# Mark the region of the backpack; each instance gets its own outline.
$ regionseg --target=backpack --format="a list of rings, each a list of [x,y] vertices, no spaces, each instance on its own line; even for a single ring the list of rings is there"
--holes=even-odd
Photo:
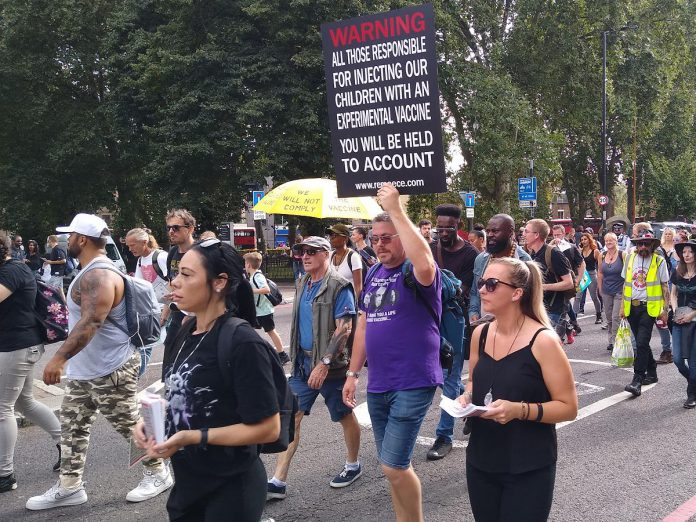
[[[443,369],[451,370],[455,353],[463,350],[463,343],[465,327],[468,322],[466,311],[468,307],[461,286],[461,281],[449,270],[438,267],[441,277],[441,291],[442,311],[439,323],[437,319],[437,312],[423,298],[418,290],[418,286],[413,273],[413,266],[410,260],[406,260],[402,266],[402,271],[405,286],[414,291],[416,297],[422,299],[434,320],[439,324],[441,342],[440,351],[440,362]],[[381,264],[377,262],[370,270],[366,279],[365,288]]]
[[[50,344],[62,341],[68,338],[68,312],[67,305],[60,291],[40,280],[37,280],[37,291],[34,306],[34,312],[37,319],[40,323],[42,327],[42,338],[45,344]]]
[[[669,277],[671,278],[673,272],[675,267],[674,263],[674,259],[672,255],[667,253],[664,247],[660,246],[656,251],[667,261],[667,265],[666,265]]]
[[[159,305],[153,288],[150,282],[121,273],[110,261],[99,261],[90,266],[87,271],[93,268],[101,268],[111,270],[123,278],[124,282],[124,295],[126,310],[126,328],[109,317],[107,319],[129,336],[131,344],[138,348],[154,344],[159,341],[161,332]]]
[[[299,409],[297,398],[290,388],[278,355],[274,349],[254,331],[254,334],[257,338],[258,342],[264,346],[268,354],[276,390],[279,408],[281,426],[279,438],[274,442],[259,445],[259,453],[278,453],[286,451],[289,445],[295,439],[295,416]],[[230,362],[229,350],[237,328],[249,323],[240,318],[228,316],[220,329],[218,341],[218,362],[223,379],[228,386],[231,384],[228,379]]]
[[[569,274],[570,273],[573,285],[572,288],[562,291],[556,292],[552,300],[553,301],[558,294],[561,294],[565,301],[569,300],[575,297],[577,292],[576,291],[577,284],[575,272],[570,268]],[[564,256],[562,257],[567,260],[567,257],[556,247],[551,247],[551,245],[546,245],[545,256],[545,261],[548,271],[552,273],[557,281],[558,282],[559,280],[553,269],[552,258],[552,250],[555,249]]]
[[[64,274],[67,276],[71,274],[77,267],[74,260],[71,256],[67,255],[66,254],[66,258],[65,269]]]
[[[257,306],[259,306],[261,297],[265,296],[268,300],[274,307],[280,305],[283,301],[283,296],[275,282],[268,278],[266,280],[270,293],[266,294],[259,294],[257,301]],[[257,289],[260,288],[256,283],[254,278],[252,275],[252,281],[254,285]]]

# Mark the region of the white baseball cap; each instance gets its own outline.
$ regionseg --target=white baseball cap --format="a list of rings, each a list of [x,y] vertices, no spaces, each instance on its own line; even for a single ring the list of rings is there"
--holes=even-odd
[[[105,237],[110,235],[106,222],[98,216],[84,213],[80,213],[74,217],[70,225],[56,228],[56,231],[60,233],[76,233],[95,238]]]

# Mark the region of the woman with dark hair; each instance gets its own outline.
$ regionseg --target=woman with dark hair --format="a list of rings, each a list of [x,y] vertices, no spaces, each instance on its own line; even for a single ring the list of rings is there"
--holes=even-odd
[[[29,240],[27,244],[27,252],[25,262],[36,277],[43,266],[43,261],[40,254],[39,247],[38,243],[34,240]]]
[[[249,323],[255,321],[255,305],[251,286],[244,276],[244,261],[235,249],[214,238],[195,244],[181,259],[178,276],[172,281],[172,298],[179,308],[193,314],[165,350],[163,373],[167,403],[165,430],[167,440],[160,444],[146,437],[141,420],[133,432],[138,445],[147,449],[148,455],[163,458],[171,457],[176,482],[166,507],[171,520],[228,520],[256,522],[261,518],[266,498],[266,473],[258,454],[257,445],[277,440],[280,430],[279,407],[267,348]],[[234,332],[224,373],[218,359],[218,344],[221,331],[230,315],[246,320]]]
[[[671,305],[674,312],[672,335],[673,361],[679,371],[687,380],[687,398],[683,405],[686,409],[692,409],[696,407],[696,242],[689,241],[676,244],[675,248],[679,261],[677,268],[671,275]]]
[[[578,291],[574,304],[574,310],[577,314],[582,305],[581,300],[583,294],[587,291],[592,299],[595,308],[596,318],[595,324],[602,324],[602,304],[598,296],[598,284],[597,271],[598,267],[601,262],[601,256],[596,242],[590,233],[585,232],[581,235],[580,240],[579,248],[586,264],[586,272],[591,281],[590,285],[583,291]]]
[[[470,378],[459,401],[464,407],[470,403],[489,406],[489,410],[478,417],[470,417],[471,430],[466,459],[467,485],[474,518],[478,521],[524,520],[530,522],[546,520],[551,508],[555,479],[557,452],[555,423],[574,419],[577,415],[578,401],[572,371],[559,339],[553,330],[543,304],[542,277],[540,270],[534,262],[525,262],[512,258],[491,259],[484,274],[477,283],[484,308],[496,317],[490,324],[477,327],[472,336],[469,366]]]
[[[37,289],[36,279],[29,268],[24,262],[11,259],[9,241],[5,236],[0,235],[0,493],[16,489],[17,485],[14,470],[13,456],[18,433],[15,418],[15,408],[31,421],[39,426],[49,434],[60,451],[60,444],[61,429],[59,421],[50,408],[33,398],[34,366],[44,353],[43,337],[40,326],[34,314],[34,306]],[[53,469],[58,471],[60,459]]]

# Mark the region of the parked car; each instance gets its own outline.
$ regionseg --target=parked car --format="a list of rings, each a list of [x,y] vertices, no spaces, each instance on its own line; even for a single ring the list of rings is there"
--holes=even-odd
[[[661,238],[664,228],[670,227],[676,230],[684,229],[691,234],[692,228],[693,225],[689,223],[680,221],[665,221],[663,222],[652,222],[650,223],[655,234],[657,238]]]

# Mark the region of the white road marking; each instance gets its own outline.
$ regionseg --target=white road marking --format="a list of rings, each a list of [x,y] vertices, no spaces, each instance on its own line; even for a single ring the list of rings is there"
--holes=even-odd
[[[416,440],[416,444],[421,445],[427,446],[429,447],[433,445],[435,441],[435,438],[418,436]],[[452,440],[452,444],[454,448],[466,448],[468,445],[468,441],[456,440]]]
[[[587,395],[600,392],[606,388],[594,385],[591,384],[578,382],[576,380],[576,392],[578,396]]]

